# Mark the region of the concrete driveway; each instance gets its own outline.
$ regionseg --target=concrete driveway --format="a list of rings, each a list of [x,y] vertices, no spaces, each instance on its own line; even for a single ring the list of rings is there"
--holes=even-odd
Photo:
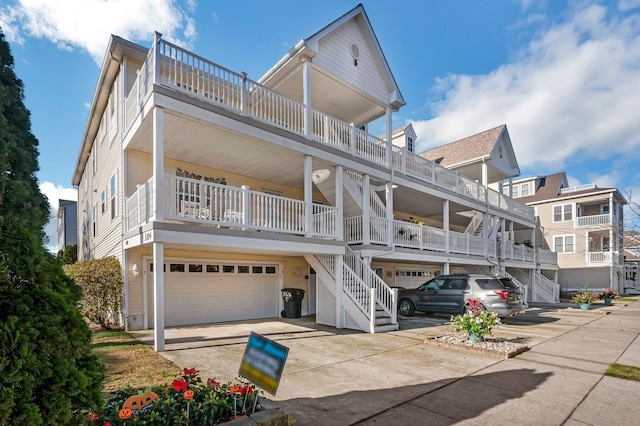
[[[423,339],[452,332],[448,316],[422,315],[401,319],[401,330],[374,335],[316,325],[312,318],[263,320],[166,329],[166,357],[179,366],[199,369],[203,379],[214,376],[218,381],[235,380],[249,334],[254,331],[289,348],[289,354],[277,395],[266,395],[265,407],[281,406],[295,412],[299,424],[345,425],[363,422],[369,424],[391,424],[404,417],[404,424],[451,424],[461,421],[475,424],[563,424],[575,408],[601,379],[606,367],[617,359],[633,341],[640,347],[640,302],[637,307],[618,304],[596,308],[609,311],[610,315],[567,311],[565,306],[533,306],[526,314],[507,319],[494,336],[510,339],[525,339],[531,350],[514,359],[508,360],[427,345]],[[141,340],[152,345],[152,330],[132,333]],[[590,326],[598,331],[593,340],[585,329]],[[513,404],[529,408],[513,411]],[[549,416],[548,410],[556,410],[557,415]],[[502,420],[499,413],[511,413]],[[615,333],[607,332],[613,326]]]

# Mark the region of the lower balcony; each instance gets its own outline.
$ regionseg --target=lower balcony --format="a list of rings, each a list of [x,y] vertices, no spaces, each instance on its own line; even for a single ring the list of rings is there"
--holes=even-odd
[[[587,260],[588,264],[595,265],[601,264],[602,265],[608,265],[612,264],[612,260],[617,258],[617,256],[612,256],[612,252],[608,251],[600,252],[596,252],[590,251],[592,252],[587,252]]]
[[[517,244],[512,241],[506,241],[504,247],[502,258],[504,259],[524,261],[528,261],[530,262],[534,260],[534,249],[523,244]]]
[[[314,203],[310,213],[304,201],[250,190],[248,186],[238,187],[170,175],[166,175],[164,181],[165,189],[164,220],[256,231],[267,231],[303,235],[314,238],[338,239],[336,223],[337,211],[335,207]],[[139,185],[135,193],[126,200],[126,230],[130,231],[154,219],[153,197],[154,191],[152,178],[144,184]]]
[[[540,248],[538,250],[538,255],[537,259],[539,263],[544,264],[557,265],[557,253],[552,251]]]

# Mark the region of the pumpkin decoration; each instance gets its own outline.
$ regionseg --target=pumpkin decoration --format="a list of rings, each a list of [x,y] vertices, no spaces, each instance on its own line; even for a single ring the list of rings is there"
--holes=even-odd
[[[190,401],[193,399],[195,394],[193,390],[188,390],[184,392],[183,396],[185,400]]]
[[[134,395],[129,398],[125,401],[123,405],[123,409],[129,409],[133,411],[142,409],[154,402],[157,402],[159,399],[158,395],[154,392],[147,392],[142,395]]]
[[[127,408],[124,408],[119,411],[118,415],[121,420],[125,420],[129,419],[132,415],[133,414],[131,409]]]

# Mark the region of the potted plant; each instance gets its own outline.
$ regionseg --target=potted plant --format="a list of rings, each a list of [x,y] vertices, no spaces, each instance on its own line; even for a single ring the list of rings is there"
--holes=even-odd
[[[590,304],[597,300],[596,296],[592,293],[588,291],[588,287],[586,284],[584,290],[575,294],[572,298],[572,302],[578,304],[581,310],[589,310]]]
[[[469,340],[475,343],[480,342],[484,340],[484,336],[491,333],[492,328],[500,324],[500,320],[495,312],[487,312],[482,305],[479,298],[467,300],[467,311],[463,314],[457,315],[451,319],[455,327],[456,332],[464,331],[469,335]]]
[[[606,305],[607,303],[607,305],[611,303],[612,299],[620,298],[620,294],[616,292],[609,288],[604,288],[600,293],[598,296],[599,299],[603,300]]]

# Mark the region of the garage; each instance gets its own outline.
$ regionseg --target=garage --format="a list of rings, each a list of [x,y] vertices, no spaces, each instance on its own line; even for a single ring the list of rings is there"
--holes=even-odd
[[[279,316],[280,289],[278,265],[257,263],[209,262],[186,260],[167,260],[164,266],[165,272],[165,326],[175,326],[276,317]],[[147,279],[147,300],[148,326],[153,329],[153,263],[149,261]]]
[[[416,288],[436,276],[441,274],[440,269],[428,268],[395,268],[395,281],[394,286],[406,288]]]

